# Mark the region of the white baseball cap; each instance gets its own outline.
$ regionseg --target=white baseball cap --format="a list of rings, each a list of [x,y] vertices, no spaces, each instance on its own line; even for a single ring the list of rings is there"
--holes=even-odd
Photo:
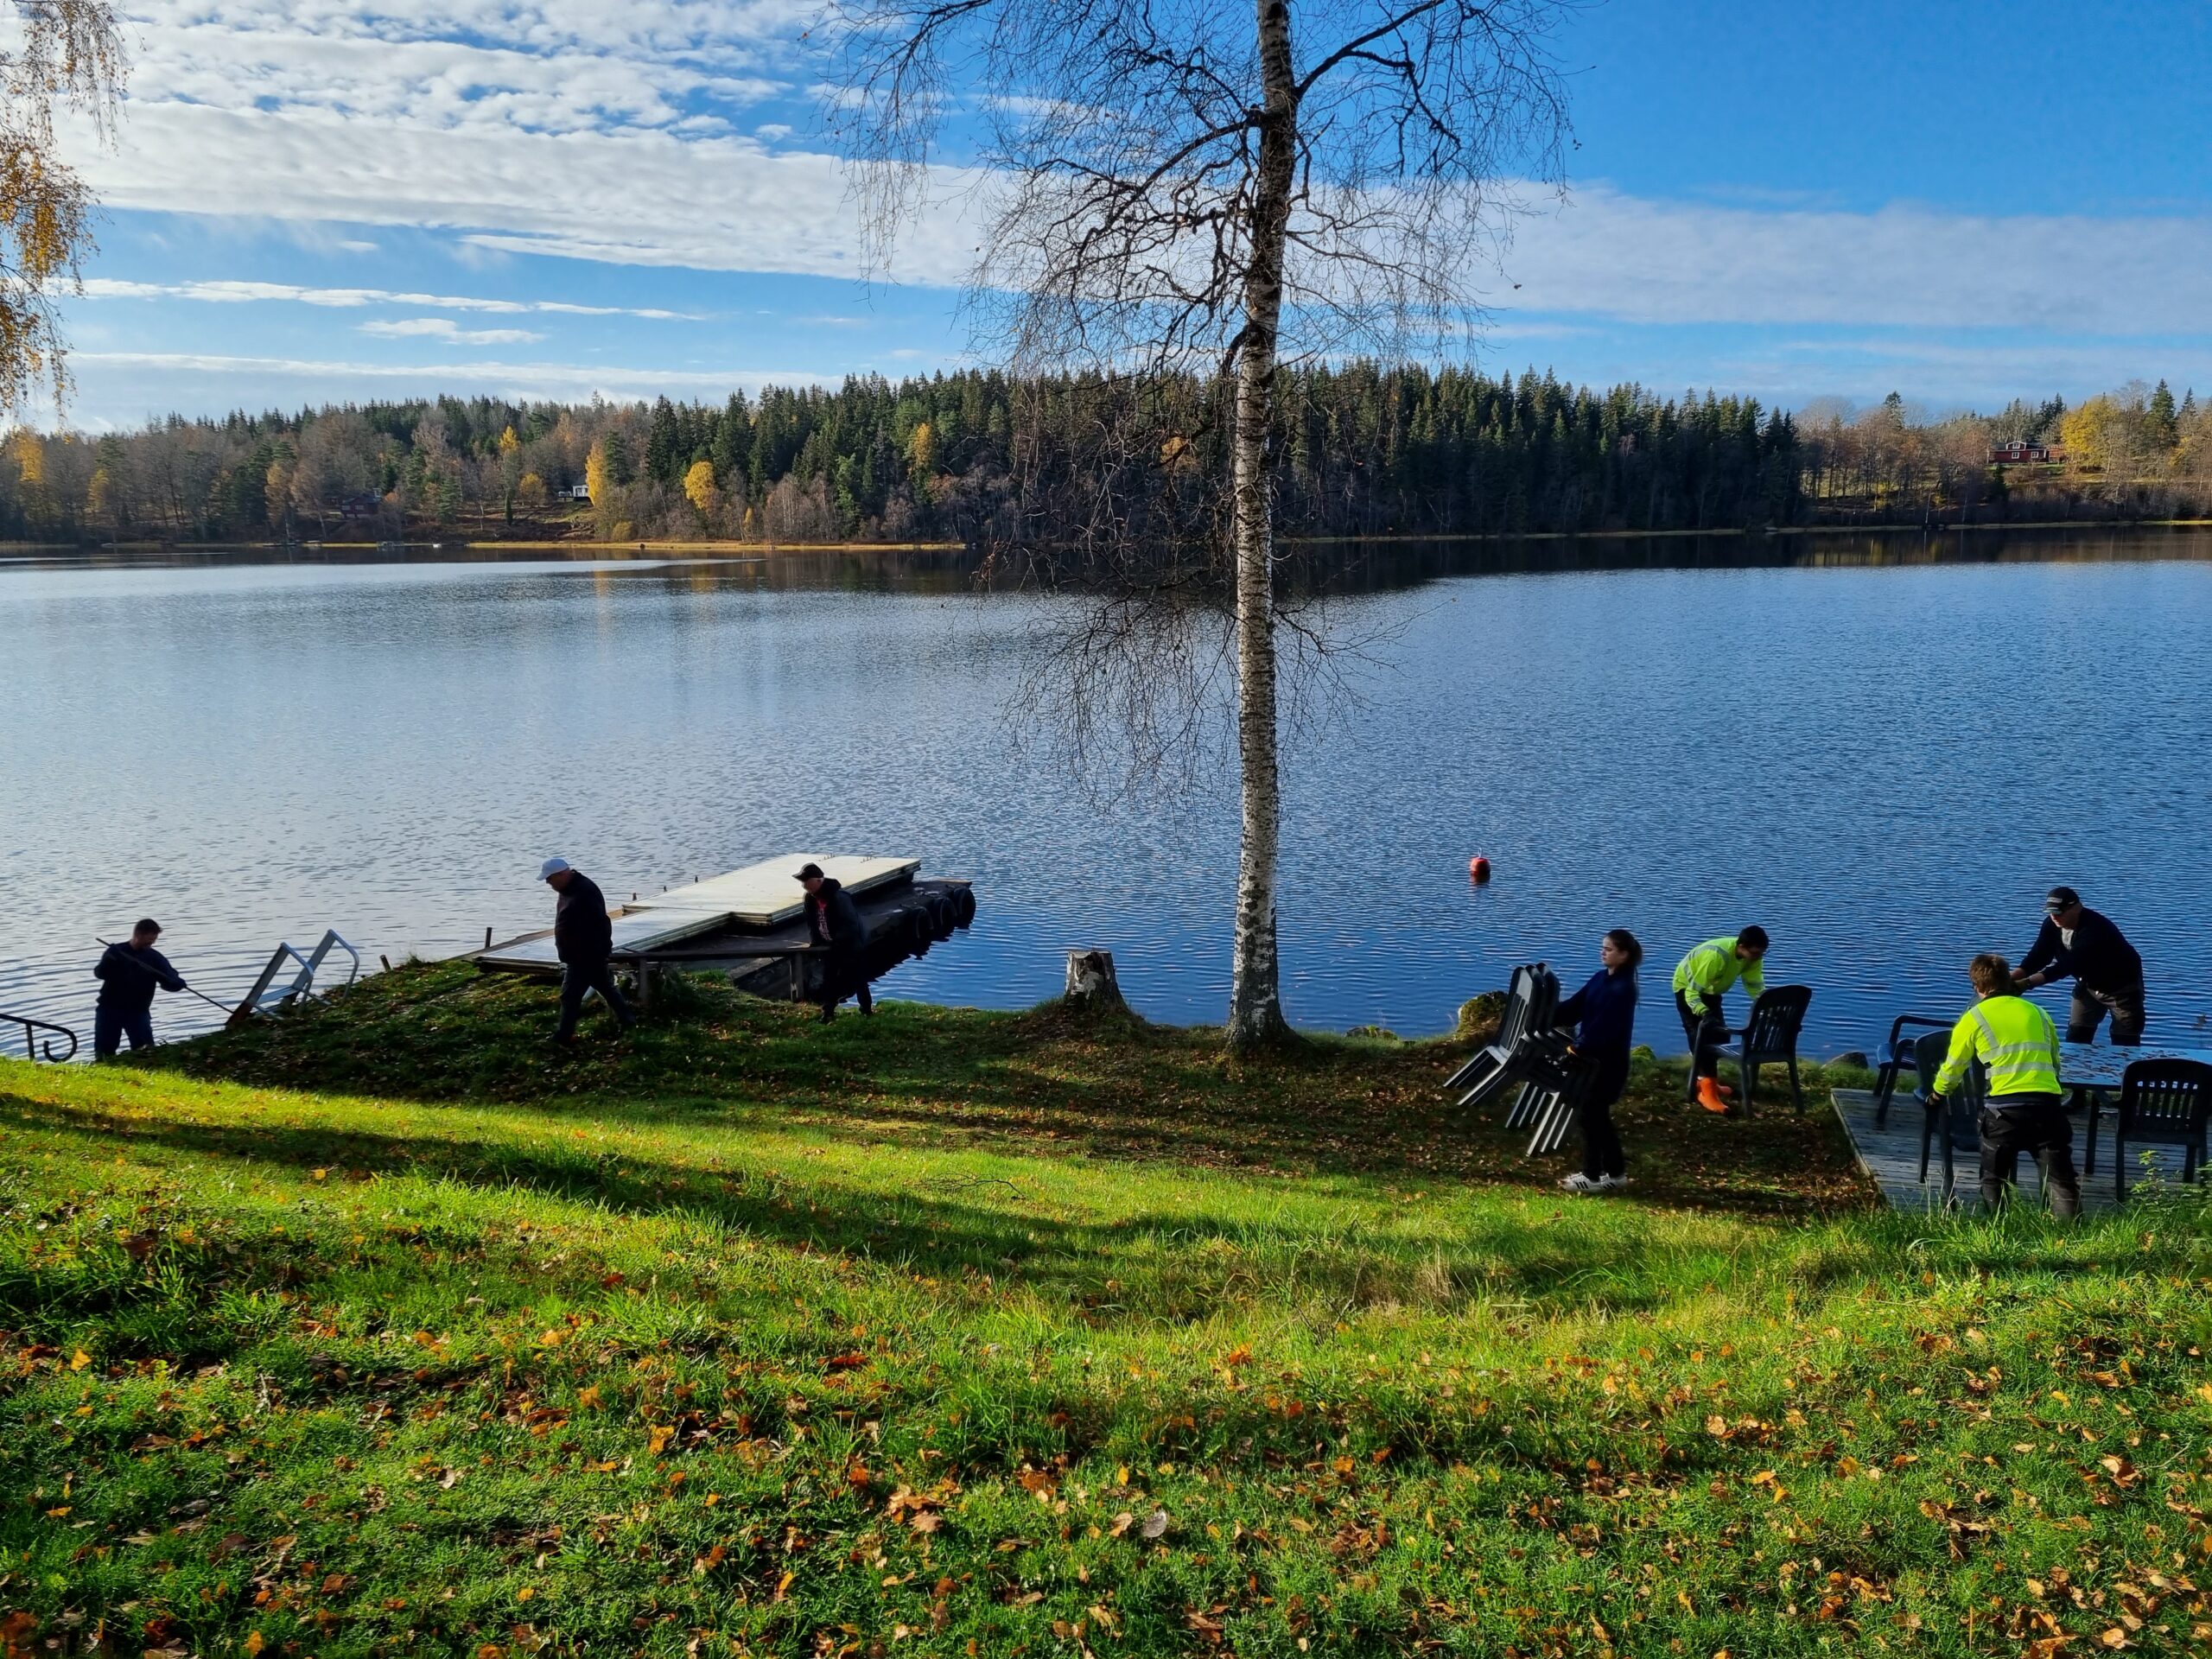
[[[564,858],[555,856],[547,859],[541,867],[540,880],[549,880],[555,874],[569,870],[572,868]]]

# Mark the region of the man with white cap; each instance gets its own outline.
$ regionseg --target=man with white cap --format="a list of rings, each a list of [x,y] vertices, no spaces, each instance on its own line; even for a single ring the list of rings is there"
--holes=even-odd
[[[540,876],[559,893],[554,929],[556,956],[563,965],[559,1023],[553,1040],[562,1044],[572,1039],[586,994],[596,990],[626,1031],[634,1026],[637,1019],[614,983],[611,968],[612,926],[601,891],[594,882],[557,855],[543,861]]]

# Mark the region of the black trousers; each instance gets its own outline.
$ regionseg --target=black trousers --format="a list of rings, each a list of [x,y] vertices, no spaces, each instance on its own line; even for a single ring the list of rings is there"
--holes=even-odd
[[[2076,981],[2073,989],[2065,1040],[2076,1043],[2091,1043],[2107,1011],[2111,1015],[2111,1039],[2115,1046],[2133,1046],[2140,1043],[2146,1017],[2144,988],[2140,984],[2118,991],[2092,989]]]
[[[109,1058],[119,1051],[122,1038],[127,1036],[132,1050],[155,1046],[149,1009],[121,1010],[100,1003],[95,1008],[94,1033],[94,1058]]]
[[[1980,1187],[1984,1205],[1993,1211],[2008,1200],[2016,1185],[2018,1155],[2024,1151],[2035,1158],[2041,1168],[2053,1213],[2063,1218],[2079,1215],[2081,1205],[2078,1179],[2071,1152],[2071,1130],[2059,1095],[2014,1095],[1995,1098],[1980,1112]]]
[[[626,1030],[634,1025],[637,1018],[616,987],[610,962],[604,958],[588,962],[574,961],[564,963],[560,1000],[560,1017],[556,1040],[565,1040],[573,1036],[587,994],[596,990]]]
[[[1592,1180],[1625,1175],[1624,1154],[1611,1111],[1625,1087],[1626,1066],[1605,1068],[1594,1079],[1579,1113],[1584,1152],[1583,1173]]]
[[[862,1014],[872,1014],[873,1001],[867,964],[867,952],[860,950],[832,950],[825,961],[819,1000],[825,1020],[832,1014],[838,1003],[849,996],[855,997]]]
[[[1708,1014],[1700,1014],[1693,1009],[1684,994],[1676,991],[1675,1000],[1693,1058],[1693,1076],[1699,1077],[1714,1076],[1718,1065],[1712,1051],[1728,1039],[1724,1009],[1718,997],[1712,1000]]]

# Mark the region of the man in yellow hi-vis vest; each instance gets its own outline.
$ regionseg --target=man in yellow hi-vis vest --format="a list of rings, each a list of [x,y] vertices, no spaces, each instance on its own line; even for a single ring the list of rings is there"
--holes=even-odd
[[[2039,1006],[2014,994],[2012,965],[2001,956],[1985,954],[1973,958],[1968,973],[1980,1000],[1956,1022],[1946,1061],[1935,1081],[1938,1098],[1930,1108],[1940,1110],[1941,1099],[1964,1084],[1970,1065],[1978,1061],[1987,1070],[1986,1092],[1980,1120],[1982,1198],[1992,1211],[2005,1201],[2015,1183],[2019,1152],[2030,1152],[2041,1166],[2053,1214],[2071,1218],[2080,1212],[2080,1195],[2061,1091],[2058,1037],[2050,1016]]]
[[[1754,1001],[1764,991],[1762,961],[1770,944],[1765,929],[1755,925],[1744,928],[1737,936],[1710,939],[1694,948],[1678,963],[1672,979],[1677,1008],[1689,1045],[1698,1103],[1712,1112],[1726,1113],[1732,1091],[1717,1082],[1713,1047],[1728,1040],[1722,997],[1728,988],[1740,980]]]

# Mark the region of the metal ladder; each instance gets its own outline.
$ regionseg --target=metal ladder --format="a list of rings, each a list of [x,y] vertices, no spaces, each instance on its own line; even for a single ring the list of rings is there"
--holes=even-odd
[[[360,953],[334,930],[327,930],[312,952],[304,956],[288,943],[280,943],[257,979],[254,986],[230,1016],[233,1024],[253,1014],[276,1010],[300,998],[315,995],[315,979],[333,949],[342,950],[352,961],[345,985],[351,986],[359,976]],[[279,982],[289,963],[296,965],[288,980]]]

